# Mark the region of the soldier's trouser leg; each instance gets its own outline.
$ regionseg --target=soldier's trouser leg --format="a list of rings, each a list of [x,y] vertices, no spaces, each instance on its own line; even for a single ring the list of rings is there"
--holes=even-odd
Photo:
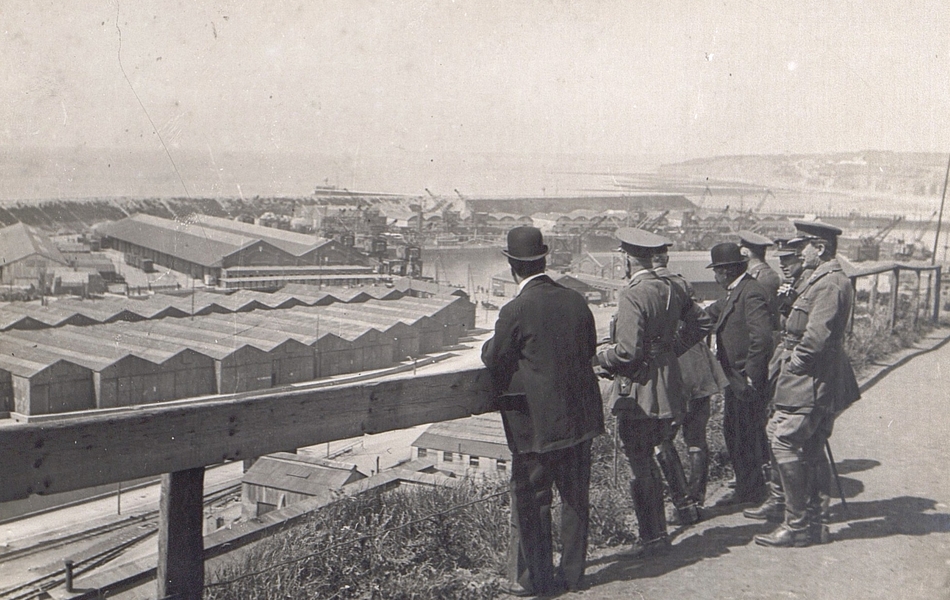
[[[630,485],[632,499],[638,522],[640,542],[647,543],[666,536],[666,526],[663,511],[662,484],[658,468],[653,456],[654,447],[661,441],[659,421],[655,419],[636,419],[624,410],[618,416],[618,431],[633,474]]]
[[[683,438],[689,450],[689,472],[687,488],[687,498],[697,506],[704,506],[708,475],[708,448],[706,436],[706,430],[710,414],[710,396],[701,398],[691,399],[688,403],[687,413],[682,426]]]

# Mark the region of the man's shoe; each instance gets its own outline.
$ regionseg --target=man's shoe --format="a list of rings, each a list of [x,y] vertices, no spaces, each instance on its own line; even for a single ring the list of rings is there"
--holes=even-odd
[[[774,502],[769,500],[757,507],[743,510],[743,516],[750,519],[774,522],[782,522],[784,519],[785,509],[785,505]]]
[[[639,559],[643,559],[667,554],[671,548],[671,543],[669,537],[665,535],[655,539],[645,542],[639,541],[633,545],[631,549],[623,554],[624,558]]]
[[[503,594],[518,597],[533,597],[537,595],[534,591],[527,588],[516,582],[506,582],[501,585],[499,591]]]
[[[809,528],[801,529],[791,529],[784,523],[771,534],[761,534],[754,536],[755,543],[762,546],[775,547],[806,547],[812,544]]]
[[[680,508],[673,508],[667,517],[667,524],[675,526],[686,526],[694,524],[701,520],[701,515],[698,505],[691,504]]]

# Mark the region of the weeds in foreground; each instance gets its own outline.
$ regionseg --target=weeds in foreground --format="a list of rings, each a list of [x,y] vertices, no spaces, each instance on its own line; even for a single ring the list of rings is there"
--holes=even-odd
[[[435,598],[478,600],[497,597],[503,577],[510,516],[506,481],[487,479],[479,481],[463,481],[455,487],[400,489],[376,495],[348,498],[315,513],[309,521],[269,538],[242,553],[241,562],[219,570],[209,579],[204,598],[211,600],[238,598],[273,600],[322,598],[409,599]],[[613,417],[607,416],[608,434],[594,440],[591,492],[590,548],[614,547],[635,541],[636,526],[628,490],[629,466],[613,436]],[[902,319],[891,332],[886,311],[882,306],[872,314],[857,315],[845,347],[858,374],[895,351],[911,346],[927,331],[928,324]],[[722,436],[722,397],[714,397],[707,434],[710,447],[710,483],[732,476]],[[677,449],[683,457],[686,450],[677,436]],[[558,531],[554,527],[555,549],[558,545]],[[556,501],[554,523],[560,518]]]

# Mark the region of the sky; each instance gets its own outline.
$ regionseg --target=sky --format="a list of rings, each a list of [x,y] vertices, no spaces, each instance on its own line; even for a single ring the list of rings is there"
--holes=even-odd
[[[70,194],[70,184],[119,196],[130,190],[172,194],[235,193],[244,173],[252,190],[305,191],[319,184],[423,189],[428,183],[449,194],[456,180],[474,192],[542,182],[526,173],[610,165],[619,169],[707,156],[876,150],[946,152],[950,143],[950,15],[944,0],[770,2],[762,0],[567,1],[515,0],[382,0],[210,2],[181,0],[91,1],[1,0],[0,5],[0,175],[34,181],[24,186],[0,183],[0,196]],[[232,155],[247,153],[291,158],[284,167],[274,158],[249,166]]]

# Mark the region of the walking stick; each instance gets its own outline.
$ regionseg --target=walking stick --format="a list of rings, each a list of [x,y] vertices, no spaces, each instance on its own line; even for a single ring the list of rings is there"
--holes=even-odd
[[[825,449],[827,453],[833,475],[838,489],[842,504],[843,510],[846,511],[847,507],[846,501],[841,482],[829,442],[827,438],[825,441]]]

